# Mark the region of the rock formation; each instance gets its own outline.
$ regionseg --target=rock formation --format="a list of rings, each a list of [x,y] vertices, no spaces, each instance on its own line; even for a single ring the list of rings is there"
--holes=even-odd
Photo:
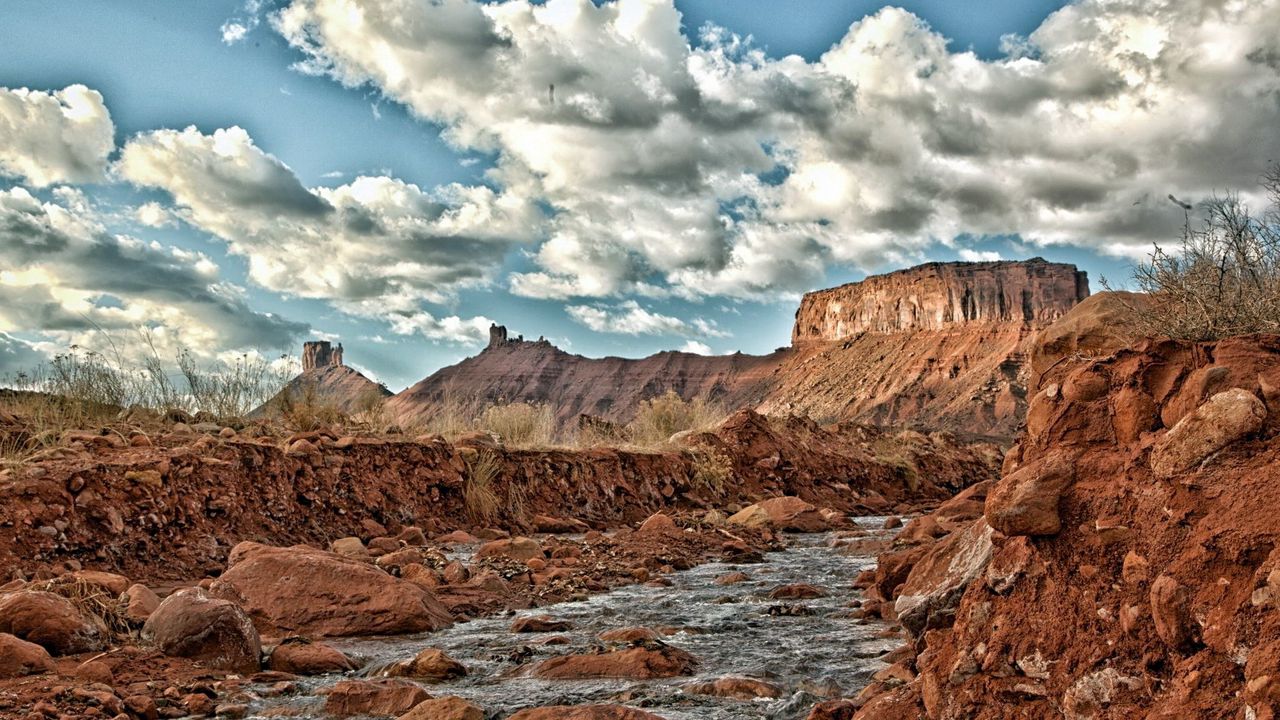
[[[343,348],[340,343],[336,347],[327,341],[309,341],[304,343],[301,357],[303,372],[289,382],[281,392],[251,414],[255,417],[277,412],[289,402],[325,406],[349,416],[367,411],[392,394],[386,387],[372,381],[356,370],[343,364]]]
[[[315,370],[319,368],[343,365],[343,348],[340,343],[334,348],[329,341],[309,341],[304,343],[302,357],[303,372]]]
[[[806,294],[798,310],[792,336],[793,344],[814,341],[839,341],[863,333],[905,333],[942,330],[966,325],[1007,324],[1049,325],[1090,295],[1086,273],[1069,264],[1049,263],[1038,257],[1025,261],[931,263],[874,277],[858,282]]]
[[[584,414],[616,423],[630,421],[642,401],[672,390],[685,399],[710,398],[731,410],[748,406],[770,414],[802,414],[825,421],[848,420],[959,431],[1009,438],[1017,428],[1026,407],[1027,345],[1032,337],[1088,295],[1087,278],[1073,266],[1036,259],[1023,262],[933,263],[806,295],[798,313],[791,346],[764,356],[703,356],[671,351],[636,360],[613,357],[594,359],[563,352],[544,340],[508,339],[506,327],[492,326],[488,346],[481,354],[439,371],[389,400],[387,410],[405,425],[429,418],[448,400],[474,403],[523,402],[552,405],[562,426],[570,427]]]

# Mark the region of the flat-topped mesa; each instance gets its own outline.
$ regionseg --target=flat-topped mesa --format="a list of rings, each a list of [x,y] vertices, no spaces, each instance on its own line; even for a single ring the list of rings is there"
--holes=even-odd
[[[302,355],[302,364],[304,372],[319,368],[343,365],[343,349],[340,343],[333,347],[329,341],[309,341],[304,343]]]
[[[962,325],[1000,323],[1013,323],[1035,327],[1047,326],[1089,295],[1087,274],[1070,264],[1048,262],[1039,257],[1024,261],[930,263],[869,278],[862,281],[806,294],[797,312],[792,338],[793,343],[839,340],[863,333],[893,333],[939,330]]]

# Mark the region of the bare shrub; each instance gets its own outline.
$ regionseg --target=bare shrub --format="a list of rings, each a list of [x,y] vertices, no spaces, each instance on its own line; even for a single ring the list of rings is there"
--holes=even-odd
[[[384,385],[380,385],[377,389],[371,388],[361,394],[356,401],[355,411],[352,415],[352,419],[365,425],[371,429],[378,431],[384,431],[392,424],[386,405],[387,396]]]
[[[420,430],[420,434],[437,434],[450,439],[476,431],[478,427],[476,418],[482,408],[482,404],[473,398],[464,398],[449,387],[446,387],[440,401],[432,406],[431,415],[415,424],[415,429]]]
[[[1135,266],[1134,278],[1138,288],[1149,295],[1149,304],[1130,306],[1141,330],[1150,335],[1160,335],[1183,340],[1206,341],[1259,332],[1280,332],[1280,166],[1269,172],[1262,183],[1270,198],[1269,207],[1260,215],[1255,214],[1233,193],[1207,202],[1202,226],[1193,228],[1189,213],[1178,248],[1171,253],[1156,245],[1148,261]]]
[[[554,442],[556,435],[556,422],[551,407],[547,405],[534,405],[526,403],[507,404],[490,406],[481,413],[476,423],[478,429],[498,435],[505,444],[521,447],[547,446]]]
[[[336,406],[322,397],[314,383],[303,383],[299,386],[285,390],[276,397],[274,410],[285,426],[296,431],[307,432],[346,423],[348,419]]]
[[[687,402],[671,390],[664,394],[641,402],[635,416],[627,426],[627,437],[633,444],[650,447],[665,444],[676,433],[686,431],[704,431],[712,429],[726,416],[721,406],[699,398]]]
[[[724,454],[712,448],[699,448],[692,451],[693,465],[693,471],[692,484],[695,488],[707,490],[714,496],[722,496],[727,488],[732,478],[733,467],[731,462]]]
[[[496,455],[488,451],[480,451],[467,462],[467,469],[463,487],[464,507],[470,520],[476,523],[490,523],[498,517],[499,499],[494,488],[501,466]]]

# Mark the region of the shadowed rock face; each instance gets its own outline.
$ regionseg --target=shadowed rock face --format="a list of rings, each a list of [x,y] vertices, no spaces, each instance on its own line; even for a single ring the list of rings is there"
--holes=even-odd
[[[1087,275],[1070,264],[1050,263],[1036,257],[1030,260],[971,263],[931,263],[837,287],[806,294],[797,313],[792,339],[793,343],[842,340],[862,333],[893,333],[941,330],[958,326],[990,323],[1047,326],[1089,295]]]
[[[334,347],[327,341],[309,341],[304,344],[302,356],[303,372],[331,366],[343,366],[343,349],[341,343]]]

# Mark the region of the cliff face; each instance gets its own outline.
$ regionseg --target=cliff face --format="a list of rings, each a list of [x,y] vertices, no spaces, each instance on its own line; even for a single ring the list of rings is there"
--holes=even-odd
[[[1089,295],[1087,276],[1072,265],[1048,262],[1036,257],[1027,261],[1008,261],[973,263],[932,263],[869,278],[860,282],[806,294],[798,311],[792,337],[793,343],[841,340],[862,333],[896,333],[940,330],[975,324],[1026,324],[1044,326],[1057,319]]]
[[[404,424],[429,417],[447,399],[484,403],[523,402],[550,404],[566,427],[582,412],[622,423],[632,419],[641,401],[672,390],[687,400],[700,397],[716,400],[730,410],[747,407],[768,413],[805,415],[824,422],[849,420],[950,430],[1011,438],[1026,408],[1027,344],[1031,337],[1088,295],[1087,278],[1072,266],[1034,260],[1023,262],[930,264],[807,295],[797,315],[793,347],[763,356],[702,356],[668,351],[642,359],[588,358],[563,352],[547,342],[508,338],[505,327],[493,326],[488,347],[481,354],[432,375],[388,401],[388,410]]]
[[[304,372],[331,366],[343,366],[343,349],[341,343],[334,347],[327,341],[310,341],[304,343],[302,355],[302,364]]]

